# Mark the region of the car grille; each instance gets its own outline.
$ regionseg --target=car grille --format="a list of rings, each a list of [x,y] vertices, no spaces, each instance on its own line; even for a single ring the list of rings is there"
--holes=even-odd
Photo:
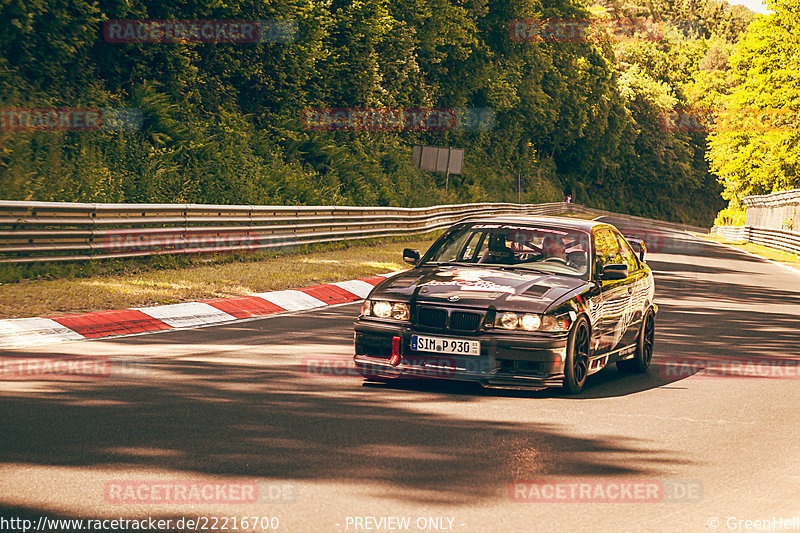
[[[481,313],[458,311],[451,311],[448,328],[448,312],[446,309],[422,307],[418,309],[417,324],[422,327],[445,330],[449,329],[455,331],[476,331],[480,326],[483,315]]]
[[[473,313],[456,311],[451,314],[450,327],[452,330],[467,331],[475,331],[480,325],[481,319],[481,315],[477,313]]]
[[[447,311],[443,309],[420,308],[418,316],[418,323],[423,326],[434,328],[445,328],[447,319]]]

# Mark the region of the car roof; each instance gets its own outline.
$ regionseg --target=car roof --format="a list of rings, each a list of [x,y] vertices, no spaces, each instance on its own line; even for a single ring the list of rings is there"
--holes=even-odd
[[[459,223],[467,222],[472,223],[495,223],[518,224],[533,224],[546,226],[559,229],[567,229],[580,230],[588,232],[597,227],[614,227],[610,224],[592,220],[578,219],[563,217],[521,216],[503,216],[499,217],[483,217],[469,218],[459,221]]]

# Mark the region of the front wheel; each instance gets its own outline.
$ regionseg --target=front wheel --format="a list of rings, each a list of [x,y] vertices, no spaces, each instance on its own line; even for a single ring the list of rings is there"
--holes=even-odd
[[[641,326],[640,331],[637,337],[637,347],[633,358],[616,362],[619,371],[642,373],[646,373],[652,359],[654,340],[655,323],[653,310],[649,309],[646,313]]]
[[[588,374],[590,340],[589,335],[589,327],[585,317],[581,317],[574,324],[568,338],[567,351],[564,372],[565,376],[563,386],[566,391],[572,394],[580,393],[586,382]]]

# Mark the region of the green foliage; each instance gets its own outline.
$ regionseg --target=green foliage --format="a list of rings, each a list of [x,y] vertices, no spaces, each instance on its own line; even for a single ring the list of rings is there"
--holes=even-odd
[[[714,226],[741,226],[745,225],[745,218],[746,212],[743,208],[727,207],[721,210],[717,215],[714,221]]]
[[[705,135],[667,131],[661,125],[662,113],[684,105],[713,106],[725,91],[732,44],[752,19],[751,13],[715,0],[612,3],[591,6],[572,0],[413,0],[399,2],[384,0],[267,0],[162,2],[66,0],[10,0],[0,5],[7,29],[0,36],[0,107],[134,107],[143,111],[143,128],[132,132],[0,132],[0,190],[3,198],[62,201],[131,202],[185,202],[235,204],[347,204],[417,206],[448,202],[517,201],[515,182],[522,177],[522,202],[560,201],[567,194],[588,205],[696,223],[709,223],[718,206],[715,198],[720,190],[704,161]],[[281,19],[297,21],[297,39],[288,43],[228,44],[113,44],[102,39],[102,22],[115,19]],[[305,130],[299,118],[303,108],[354,107],[489,107],[496,112],[496,126],[490,131],[368,132],[321,132]],[[522,18],[609,18],[613,16],[649,16],[666,22],[664,39],[626,42],[518,42],[509,38],[509,22]],[[444,191],[445,175],[420,171],[411,163],[411,146],[418,143],[465,148],[465,174],[450,177],[448,196]]]
[[[723,101],[726,108],[739,116],[770,115],[774,109],[795,119],[787,126],[770,128],[718,128],[711,137],[708,157],[711,166],[724,186],[723,197],[729,201],[732,208],[738,208],[744,196],[767,193],[800,187],[800,133],[796,119],[797,110],[800,106],[800,2],[795,0],[770,3],[773,13],[758,18],[739,42],[731,58],[730,82],[735,88]]]

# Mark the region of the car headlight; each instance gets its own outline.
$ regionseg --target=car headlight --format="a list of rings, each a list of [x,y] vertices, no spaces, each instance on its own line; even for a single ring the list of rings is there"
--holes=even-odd
[[[392,303],[392,309],[391,314],[393,319],[400,320],[408,320],[410,314],[409,309],[407,304],[403,303]]]
[[[539,329],[542,323],[541,316],[534,314],[524,314],[520,320],[520,324],[522,328],[528,331],[535,331]]]
[[[535,331],[539,329],[541,325],[541,318],[539,315],[530,313],[520,314],[512,312],[504,312],[498,313],[494,326],[510,330],[521,329],[528,331]]]
[[[391,318],[391,311],[392,307],[391,303],[384,301],[378,301],[373,304],[372,309],[374,315],[380,318]]]
[[[507,312],[500,315],[499,324],[503,328],[512,330],[517,328],[519,324],[519,316],[515,313]]]
[[[570,321],[566,315],[559,316],[545,315],[530,313],[498,312],[495,320],[494,327],[512,330],[539,331],[552,332],[562,332],[569,331]]]
[[[378,301],[371,302],[367,299],[362,306],[361,314],[364,316],[374,316],[380,318],[404,321],[409,319],[410,315],[408,304],[400,302]]]

